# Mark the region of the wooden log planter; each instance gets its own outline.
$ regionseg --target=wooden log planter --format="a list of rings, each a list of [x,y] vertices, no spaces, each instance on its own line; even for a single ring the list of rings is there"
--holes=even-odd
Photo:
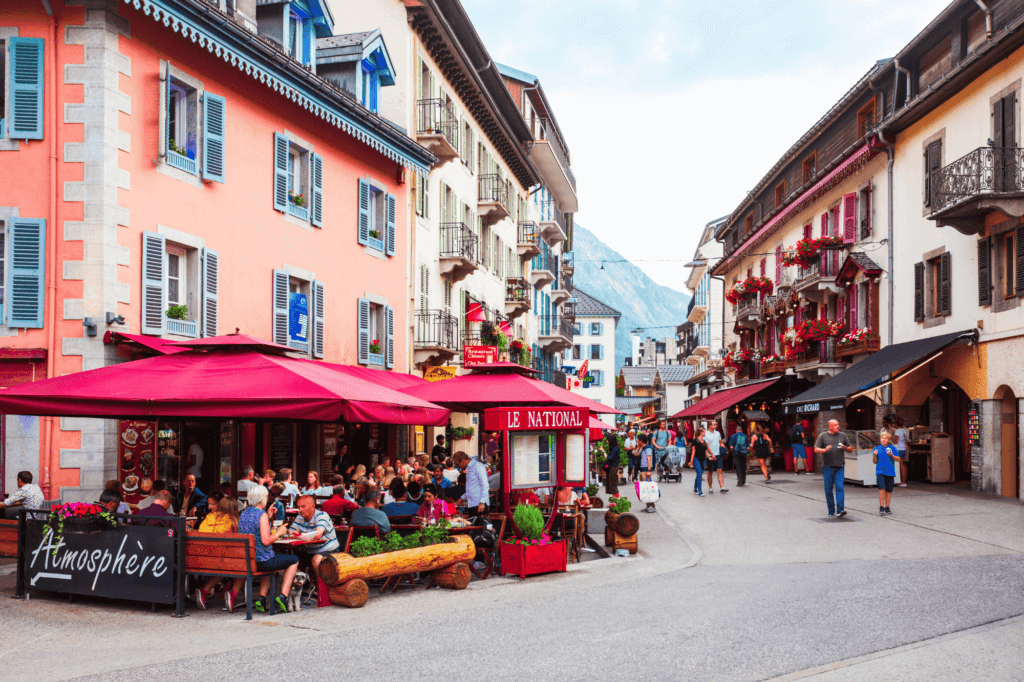
[[[436,571],[460,562],[469,563],[476,554],[476,548],[471,538],[464,535],[451,537],[449,542],[428,546],[383,553],[357,559],[345,553],[336,553],[325,556],[319,567],[320,578],[331,587],[358,579],[364,581],[423,571]]]
[[[365,581],[360,579],[353,579],[341,584],[336,585],[329,587],[329,597],[331,602],[336,605],[352,608],[361,608],[367,602],[368,596],[368,587]]]
[[[434,572],[434,582],[441,587],[458,590],[465,589],[468,585],[472,575],[468,564],[460,562]]]
[[[615,533],[627,537],[635,535],[638,531],[640,526],[638,517],[629,512],[618,514],[610,511],[605,514],[606,527],[605,530],[605,546],[610,547],[614,547],[614,537]]]

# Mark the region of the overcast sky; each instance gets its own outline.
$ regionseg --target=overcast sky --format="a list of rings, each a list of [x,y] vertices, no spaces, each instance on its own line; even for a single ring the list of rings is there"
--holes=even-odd
[[[461,0],[494,59],[539,76],[569,147],[581,202],[577,220],[661,283],[685,291],[685,264],[691,257],[705,223],[731,212],[781,155],[879,59],[891,57],[919,32],[949,3],[943,0]],[[678,262],[647,262],[643,259],[674,259]]]

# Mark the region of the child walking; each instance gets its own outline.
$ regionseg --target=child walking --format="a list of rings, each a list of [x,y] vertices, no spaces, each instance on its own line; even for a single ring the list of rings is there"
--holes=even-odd
[[[876,482],[878,487],[879,501],[880,505],[879,510],[880,515],[891,515],[890,505],[891,501],[891,494],[894,486],[895,470],[895,464],[901,461],[900,451],[890,443],[889,431],[882,431],[880,435],[880,445],[875,448],[873,460],[876,465]]]

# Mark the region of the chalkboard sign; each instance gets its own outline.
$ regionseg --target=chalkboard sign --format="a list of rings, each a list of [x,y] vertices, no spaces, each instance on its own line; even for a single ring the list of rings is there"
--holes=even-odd
[[[175,551],[178,532],[176,528],[121,525],[117,528],[93,532],[75,532],[77,523],[67,522],[60,542],[54,540],[49,529],[42,520],[27,519],[26,536],[25,579],[27,587],[56,592],[161,603],[175,603]]]
[[[270,453],[271,468],[276,472],[283,468],[292,468],[292,463],[294,440],[294,426],[290,424],[271,424]]]

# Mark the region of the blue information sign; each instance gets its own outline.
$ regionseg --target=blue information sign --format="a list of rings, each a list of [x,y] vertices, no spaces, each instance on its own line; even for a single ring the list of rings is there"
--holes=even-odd
[[[308,301],[306,295],[299,293],[289,293],[288,327],[289,339],[295,341],[306,342],[308,329]]]

